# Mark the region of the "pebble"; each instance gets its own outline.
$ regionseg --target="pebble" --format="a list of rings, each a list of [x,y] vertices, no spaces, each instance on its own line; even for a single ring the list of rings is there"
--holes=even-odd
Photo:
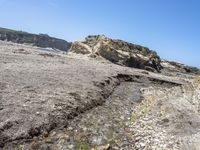
[[[74,147],[74,145],[70,144],[72,145],[68,145],[69,150],[70,149],[73,149]]]
[[[96,150],[106,150],[110,149],[110,144],[105,144],[107,145],[103,145],[96,148]]]
[[[74,129],[72,127],[68,127],[67,129],[68,131],[72,131]]]

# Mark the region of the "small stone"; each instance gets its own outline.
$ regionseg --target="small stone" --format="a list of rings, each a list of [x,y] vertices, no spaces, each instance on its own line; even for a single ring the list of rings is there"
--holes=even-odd
[[[68,145],[69,150],[70,149],[73,149],[74,147],[74,145],[70,144],[72,145]]]
[[[47,143],[51,143],[52,144],[53,143],[53,139],[51,138],[46,138],[45,141]]]
[[[70,131],[75,130],[71,127],[68,127],[67,130],[68,131]]]
[[[145,147],[147,145],[144,143],[140,143],[141,148],[142,147]]]
[[[111,148],[110,145],[111,144],[109,144],[105,145],[99,146],[95,149],[100,150],[107,150]]]
[[[135,138],[136,141],[138,141],[142,138],[138,136],[138,137]]]
[[[51,136],[55,136],[56,134],[56,132],[54,130],[51,134]]]
[[[119,150],[119,148],[117,147],[112,147],[113,150]]]

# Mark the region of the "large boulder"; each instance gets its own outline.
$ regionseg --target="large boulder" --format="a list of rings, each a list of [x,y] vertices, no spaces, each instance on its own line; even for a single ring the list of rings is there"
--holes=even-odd
[[[138,45],[133,44],[120,40],[115,40],[108,38],[103,35],[98,35],[94,36],[89,36],[84,40],[86,41],[78,41],[73,43],[70,50],[69,51],[74,53],[83,54],[93,57],[100,57],[104,59],[108,60],[113,63],[125,66],[137,68],[144,69],[151,71],[158,72],[162,69],[162,67],[160,63],[161,62],[160,58],[155,51],[149,50],[148,48]]]

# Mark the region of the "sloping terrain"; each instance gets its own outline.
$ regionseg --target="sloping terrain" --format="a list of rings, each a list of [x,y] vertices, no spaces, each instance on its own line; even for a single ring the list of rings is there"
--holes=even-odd
[[[71,47],[71,43],[68,42],[64,40],[51,37],[45,34],[41,34],[37,35],[38,34],[33,34],[21,31],[17,31],[3,28],[0,28],[0,40],[5,41],[10,41],[15,43],[24,44],[31,44],[31,45],[40,47],[45,48],[49,48],[61,50],[66,52]]]
[[[73,53],[66,54],[43,51],[39,47],[28,46],[6,42],[0,42],[0,145],[1,149],[36,149],[47,149],[51,150],[68,149],[97,149],[101,150],[112,149],[181,149],[190,149],[198,147],[199,141],[199,78],[194,79],[194,75],[182,72],[168,76],[162,74],[154,73],[121,65],[117,65],[113,63],[92,58],[85,55]]]
[[[197,78],[191,83],[169,89],[157,88],[159,89],[147,88],[143,89],[143,93],[144,99],[142,103],[134,110],[132,118],[133,120],[132,125],[129,126],[134,136],[135,142],[134,149],[154,149],[158,150],[167,149],[173,149],[198,150],[200,145],[199,140],[199,132],[200,134],[199,121],[200,118],[199,109],[200,92],[199,87],[199,78]]]
[[[185,65],[180,63],[169,61],[164,60],[161,62],[162,68],[163,66],[162,73],[167,75],[174,74],[174,75],[176,74],[183,73],[189,75],[189,74],[194,75],[200,75],[200,70],[198,68]]]

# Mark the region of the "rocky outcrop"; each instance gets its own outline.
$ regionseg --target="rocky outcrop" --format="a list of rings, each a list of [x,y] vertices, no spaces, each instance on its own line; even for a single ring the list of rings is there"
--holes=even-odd
[[[163,60],[161,63],[161,64],[163,67],[163,72],[179,73],[189,74],[194,75],[200,75],[200,70],[198,68],[189,66],[179,63],[173,61],[169,61]]]
[[[144,69],[155,72],[159,72],[162,68],[161,63],[160,65],[161,60],[160,59],[156,52],[148,49],[148,48],[133,44],[120,40],[115,40],[108,38],[103,35],[99,35],[95,36],[88,36],[85,40],[85,41],[74,42],[71,47],[70,52],[72,52],[80,54],[84,54],[93,57],[103,58],[112,62],[113,63],[125,66],[137,68]]]
[[[26,32],[11,30],[10,29],[0,28],[0,40],[6,41],[10,41],[16,43],[25,44],[23,43],[34,45],[32,46],[36,46],[44,48],[50,48],[57,49],[62,51],[66,51],[71,47],[71,43],[68,42],[64,40],[51,37],[45,34],[38,34],[40,35],[35,34],[31,34]]]

